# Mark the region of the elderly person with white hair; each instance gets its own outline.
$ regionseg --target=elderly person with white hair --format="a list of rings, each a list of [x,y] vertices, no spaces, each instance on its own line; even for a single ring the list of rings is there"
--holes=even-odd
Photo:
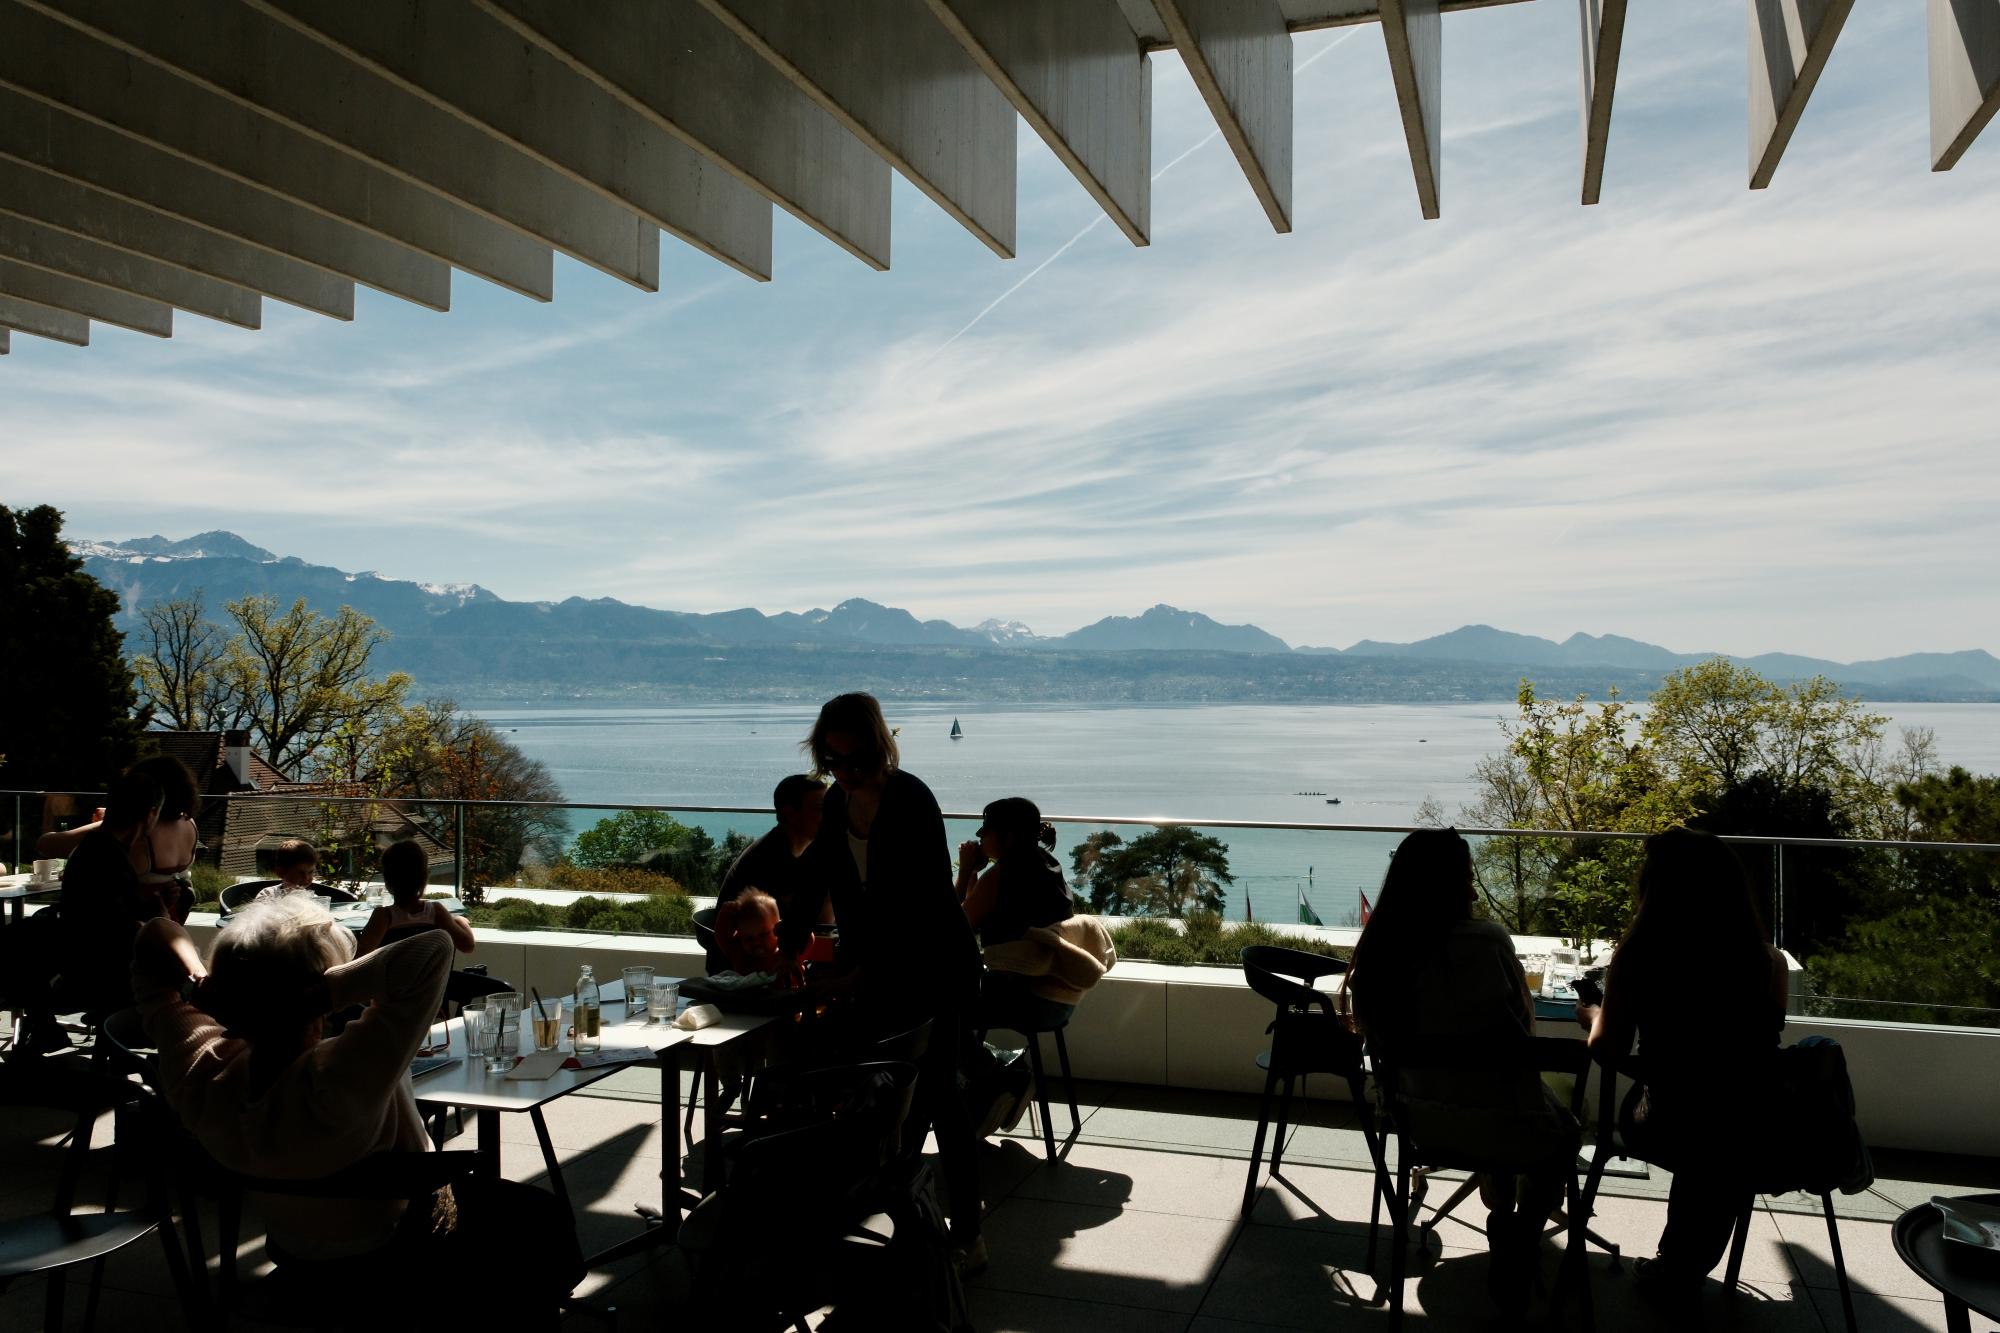
[[[249,905],[216,937],[206,969],[186,931],[164,917],[148,923],[134,947],[133,985],[149,1037],[160,1052],[163,1090],[186,1127],[223,1166],[247,1175],[308,1180],[328,1175],[379,1151],[425,1151],[430,1145],[405,1075],[439,1008],[451,958],[451,941],[443,934],[413,938],[354,962],[354,937],[306,895],[291,895]],[[289,1254],[308,1260],[340,1258],[374,1250],[392,1239],[404,1210],[400,1203],[273,1198],[268,1209],[273,1240]],[[367,1006],[338,1036],[322,1038],[323,1017],[354,1005]]]
[[[406,1073],[441,1003],[453,950],[453,937],[441,931],[418,934],[356,959],[353,936],[305,894],[252,903],[216,936],[206,968],[186,931],[164,917],[148,923],[138,937],[131,970],[147,1034],[160,1052],[162,1090],[184,1125],[222,1166],[256,1177],[308,1180],[327,1176],[380,1152],[430,1150]],[[432,1246],[446,1245],[460,1257],[444,1266],[461,1274],[508,1262],[497,1237],[531,1231],[553,1247],[551,1261],[510,1276],[505,1308],[514,1326],[525,1326],[540,1297],[552,1325],[558,1303],[584,1275],[572,1219],[548,1192],[506,1181],[480,1181],[440,1194],[425,1211],[396,1200],[344,1200],[272,1196],[264,1204],[272,1250],[290,1261],[321,1263],[374,1254],[385,1258],[384,1284],[414,1272],[434,1272]],[[363,1011],[334,1037],[322,1035],[324,1016],[356,1006]]]

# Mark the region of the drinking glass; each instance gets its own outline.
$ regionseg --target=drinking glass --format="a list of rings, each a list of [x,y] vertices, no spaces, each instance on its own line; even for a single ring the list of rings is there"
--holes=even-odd
[[[497,1057],[499,1028],[502,1011],[489,1008],[485,998],[466,1003],[462,1010],[469,1060],[482,1060],[488,1072],[501,1072],[494,1068]]]
[[[502,991],[485,996],[488,1010],[498,1010],[501,1015],[498,1031],[499,1053],[511,1057],[517,1053],[520,1042],[524,997],[517,991]]]
[[[651,1021],[672,1024],[678,1012],[679,988],[678,981],[656,981],[651,985],[648,1000],[649,1017]]]
[[[558,1050],[563,1034],[563,1002],[559,999],[544,1004],[541,1008],[532,1010],[533,1040],[537,1050]]]
[[[628,1021],[637,1018],[646,1012],[650,993],[654,981],[655,969],[649,965],[624,967],[622,973],[625,1001],[625,1014]]]
[[[1526,978],[1527,988],[1532,995],[1542,996],[1547,968],[1548,959],[1546,955],[1538,954],[1524,955],[1521,960]]]

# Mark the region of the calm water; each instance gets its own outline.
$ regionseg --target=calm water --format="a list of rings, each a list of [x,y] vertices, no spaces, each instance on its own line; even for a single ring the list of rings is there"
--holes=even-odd
[[[1507,704],[1463,705],[1235,705],[1130,707],[898,705],[891,710],[906,768],[927,781],[947,811],[973,812],[998,795],[1026,794],[1051,815],[1204,817],[1260,821],[1407,824],[1427,797],[1454,813],[1474,794],[1468,776],[1477,760],[1503,745],[1499,722],[1514,712]],[[665,708],[490,709],[481,713],[530,756],[547,764],[568,799],[584,802],[765,806],[776,779],[803,767],[799,746],[816,710],[783,706],[726,705]],[[1327,924],[1337,924],[1356,909],[1358,890],[1377,884],[1396,835],[1297,831],[1222,831],[1237,880],[1228,911],[1240,918],[1246,904],[1258,919],[1295,920],[1300,889]],[[1896,726],[1931,727],[1941,761],[1983,772],[2000,772],[2000,705],[1885,705]],[[756,832],[767,819],[710,817],[700,821],[717,835],[733,827]],[[1059,852],[1064,858],[1086,829],[1060,827]],[[964,740],[947,737],[954,716],[962,723]]]

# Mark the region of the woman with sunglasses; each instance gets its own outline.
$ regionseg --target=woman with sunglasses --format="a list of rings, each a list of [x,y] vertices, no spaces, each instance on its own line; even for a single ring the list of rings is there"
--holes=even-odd
[[[897,744],[873,695],[850,692],[825,703],[804,746],[816,777],[831,777],[818,834],[808,852],[814,872],[827,884],[840,928],[840,962],[848,968],[857,1007],[877,1035],[888,1035],[932,1021],[929,1046],[921,1061],[917,1107],[937,1133],[954,1246],[963,1272],[985,1266],[975,1140],[957,1082],[969,1046],[982,969],[978,946],[955,893],[947,835],[939,805],[926,784],[900,767]]]

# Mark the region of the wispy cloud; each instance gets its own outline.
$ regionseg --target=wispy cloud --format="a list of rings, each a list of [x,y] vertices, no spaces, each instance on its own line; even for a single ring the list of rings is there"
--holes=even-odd
[[[510,596],[610,595],[677,608],[798,607],[860,594],[965,621],[1002,614],[1050,631],[1166,599],[1313,643],[1416,636],[1477,619],[1535,632],[1618,631],[1684,646],[1871,656],[1918,647],[2000,646],[2000,593],[1990,576],[2000,462],[1989,446],[1992,333],[2000,324],[2000,262],[1988,235],[2000,193],[2000,153],[1975,153],[1948,177],[1924,170],[1922,14],[1883,10],[1853,20],[1771,191],[1745,191],[1740,14],[1654,7],[1631,20],[1603,205],[1578,208],[1573,12],[1510,5],[1447,19],[1443,221],[1420,221],[1377,32],[1301,38],[1293,236],[1274,236],[1180,67],[1157,61],[1154,245],[1131,248],[1038,142],[1023,139],[1020,267],[997,264],[915,191],[897,187],[896,270],[874,275],[790,222],[780,222],[777,283],[753,285],[691,256],[651,298],[565,263],[553,307],[523,301],[461,276],[448,317],[367,296],[353,326],[274,308],[265,334],[197,328],[170,344],[112,335],[86,354],[17,349],[0,373],[8,442],[0,473],[6,497],[55,500],[91,535],[229,525],[269,547],[351,567],[483,582]]]

